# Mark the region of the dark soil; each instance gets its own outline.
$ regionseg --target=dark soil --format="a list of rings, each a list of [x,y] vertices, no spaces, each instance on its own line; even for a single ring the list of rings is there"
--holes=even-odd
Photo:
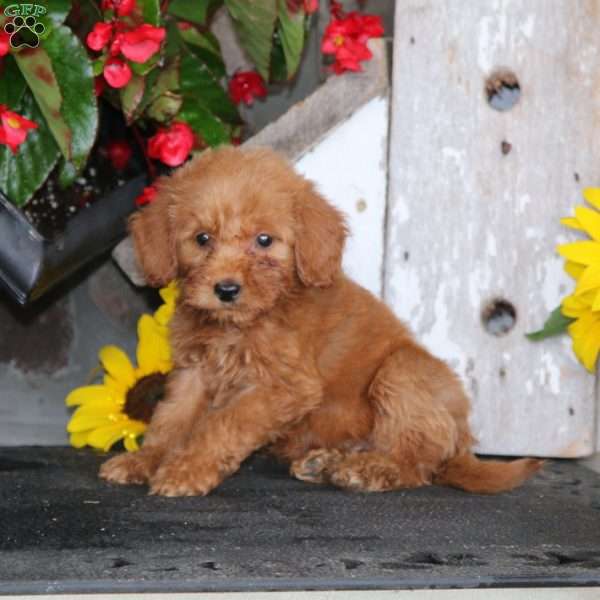
[[[131,130],[125,126],[119,115],[108,106],[102,106],[99,130],[99,137],[85,169],[68,188],[62,189],[59,183],[59,167],[55,169],[41,188],[36,192],[23,209],[24,214],[37,230],[48,240],[54,239],[64,231],[68,222],[79,212],[89,207],[142,172],[144,168],[143,155]],[[133,149],[132,157],[124,169],[118,170],[113,166],[107,154],[106,147],[109,141],[125,140]]]

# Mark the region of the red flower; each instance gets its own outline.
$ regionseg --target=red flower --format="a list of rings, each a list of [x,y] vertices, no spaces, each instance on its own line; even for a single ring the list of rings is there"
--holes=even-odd
[[[263,97],[267,95],[267,91],[262,78],[257,72],[250,71],[236,73],[231,79],[229,83],[229,94],[234,103],[238,104],[243,100],[247,105],[251,105],[255,97]]]
[[[304,0],[303,5],[304,3],[304,12],[307,14],[311,14],[317,11],[319,6],[319,4],[318,0]]]
[[[293,13],[297,13],[300,9],[301,5],[305,14],[311,14],[317,11],[319,4],[319,0],[287,0],[287,4],[288,10]]]
[[[111,23],[97,22],[94,26],[93,30],[87,35],[86,42],[89,48],[95,51],[99,51],[103,49],[111,39],[113,32],[113,26]]]
[[[332,20],[326,28],[321,47],[322,53],[335,55],[335,61],[332,68],[338,75],[348,70],[355,71],[361,71],[360,62],[371,59],[372,55],[366,44],[371,37],[380,37],[383,33],[383,26],[379,16],[369,15],[363,15],[357,12],[352,12],[344,17],[336,6]]]
[[[17,153],[18,146],[24,142],[30,129],[36,129],[39,125],[9,110],[6,105],[0,104],[0,143],[8,146],[11,150],[13,154]]]
[[[105,80],[101,77],[96,77],[94,80],[94,92],[96,97],[98,97],[103,93],[105,86]]]
[[[5,32],[4,30],[0,29],[0,57],[5,56],[10,50],[10,35]]]
[[[101,6],[102,10],[113,10],[120,17],[128,16],[135,8],[136,4],[135,0],[102,0]]]
[[[103,73],[106,81],[112,88],[122,88],[129,82],[132,76],[131,69],[128,64],[121,60],[113,57],[108,59],[104,67]]]
[[[190,127],[186,123],[180,122],[176,122],[166,129],[162,128],[153,136],[148,141],[148,157],[155,158],[172,167],[179,166],[186,160],[194,145],[194,135]]]
[[[135,29],[123,34],[120,43],[120,50],[123,55],[130,60],[137,63],[143,63],[159,51],[161,42],[164,40],[166,32],[164,28],[160,27],[155,27],[149,24],[145,23]]]
[[[157,189],[152,185],[144,188],[142,193],[135,199],[135,203],[137,207],[142,207],[153,202],[157,193]]]
[[[132,148],[126,141],[120,140],[108,142],[106,147],[106,151],[109,159],[113,167],[119,171],[124,169],[128,164],[132,155]]]

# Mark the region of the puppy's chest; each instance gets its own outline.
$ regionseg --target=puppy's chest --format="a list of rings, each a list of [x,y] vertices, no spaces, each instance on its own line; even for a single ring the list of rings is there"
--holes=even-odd
[[[268,376],[268,365],[272,360],[262,348],[257,348],[255,343],[241,335],[232,333],[228,335],[206,340],[202,350],[200,363],[209,392],[214,395],[225,392],[230,393],[253,386]]]

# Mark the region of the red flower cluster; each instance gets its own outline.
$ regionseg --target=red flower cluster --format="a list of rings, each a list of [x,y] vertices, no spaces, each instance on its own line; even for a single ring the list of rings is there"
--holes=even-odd
[[[108,10],[112,10],[120,17],[128,16],[135,9],[136,5],[135,0],[102,0],[101,4],[101,8],[103,11]]]
[[[267,91],[263,79],[257,72],[251,71],[235,73],[229,83],[229,94],[234,103],[239,104],[242,100],[248,105],[252,104],[255,97],[263,97],[267,95]]]
[[[142,193],[135,199],[135,203],[137,207],[142,207],[153,202],[157,192],[156,188],[152,185],[144,188]]]
[[[13,154],[17,153],[18,146],[24,142],[30,129],[35,129],[39,126],[31,121],[14,112],[10,111],[6,105],[0,104],[0,144],[5,144],[10,148]]]
[[[363,15],[357,12],[353,12],[343,15],[340,5],[336,2],[332,2],[332,19],[325,31],[322,43],[321,49],[324,54],[332,54],[336,57],[332,68],[337,75],[347,71],[362,71],[360,62],[371,59],[372,54],[367,46],[368,39],[382,36],[384,31],[380,16],[371,15]]]
[[[148,141],[148,157],[158,159],[169,166],[174,167],[181,165],[188,157],[194,145],[195,140],[193,132],[187,123],[180,122],[173,122],[169,128],[162,128],[153,136]]]
[[[287,0],[287,7],[291,12],[296,13],[302,8],[305,14],[311,14],[317,11],[319,6],[319,0]]]
[[[113,167],[117,170],[123,170],[128,164],[133,153],[130,144],[123,140],[116,140],[108,143],[106,147],[106,152]]]
[[[132,74],[131,68],[119,55],[135,63],[144,63],[160,50],[160,46],[165,37],[166,32],[164,28],[158,27],[145,23],[133,29],[128,30],[126,25],[118,21],[116,22],[99,22],[95,24],[93,30],[87,35],[86,42],[89,48],[95,51],[102,51],[108,46],[109,57],[105,63],[103,71],[104,77],[110,86],[116,88],[124,87],[130,81]],[[119,8],[125,5],[125,0],[119,2]],[[112,0],[113,4],[118,0]]]
[[[0,29],[0,57],[7,55],[10,50],[10,36],[2,29]]]

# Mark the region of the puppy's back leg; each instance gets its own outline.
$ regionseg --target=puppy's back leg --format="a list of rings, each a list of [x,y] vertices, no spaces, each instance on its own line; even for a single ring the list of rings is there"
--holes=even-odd
[[[445,364],[411,341],[408,342],[385,360],[376,375],[369,389],[369,398],[375,413],[372,441],[374,448],[396,463],[401,473],[399,480],[405,479],[407,486],[430,483],[440,465],[456,454],[459,448],[469,447],[473,440],[468,429],[467,420],[469,404],[458,379]]]

